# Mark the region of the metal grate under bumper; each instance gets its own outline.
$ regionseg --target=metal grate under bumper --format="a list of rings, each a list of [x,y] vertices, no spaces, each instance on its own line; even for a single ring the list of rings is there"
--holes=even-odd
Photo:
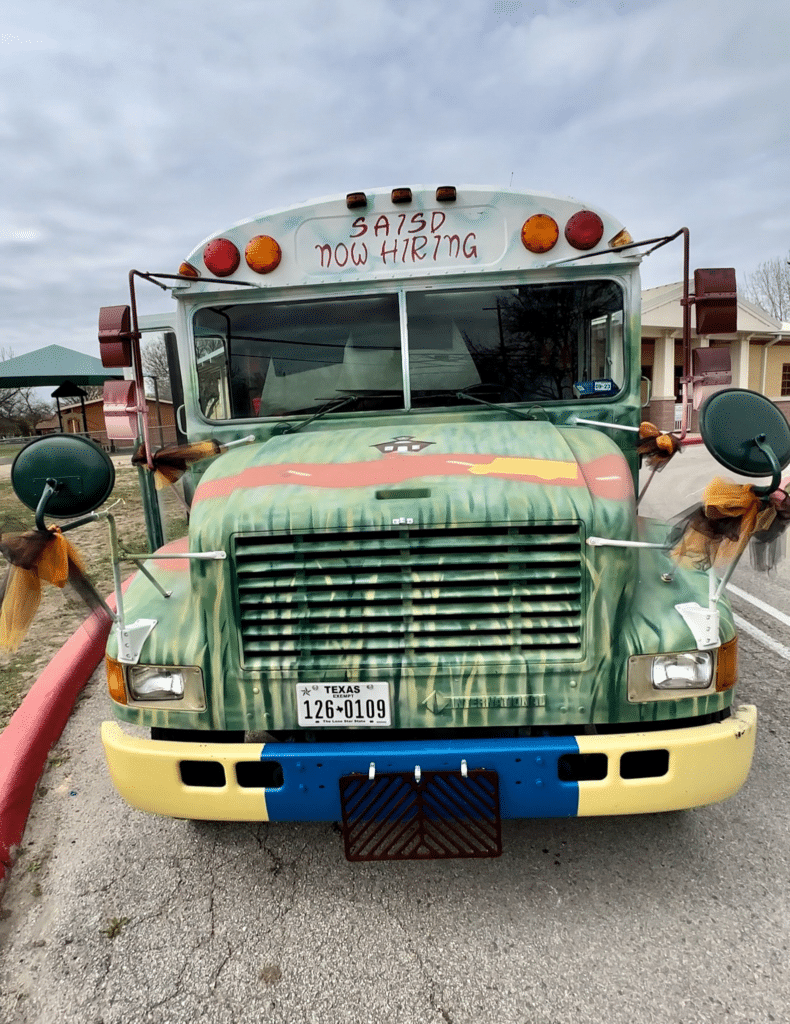
[[[469,769],[466,773],[444,770],[426,771],[415,777],[415,772],[393,772],[376,774],[372,780],[365,774],[352,774],[339,778],[346,858],[351,861],[416,860],[497,857],[502,851],[498,773],[488,769]]]

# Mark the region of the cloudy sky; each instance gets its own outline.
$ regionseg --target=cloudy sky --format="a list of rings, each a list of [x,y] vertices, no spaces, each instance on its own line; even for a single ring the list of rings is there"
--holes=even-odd
[[[494,185],[569,195],[611,211],[638,239],[691,228],[692,266],[734,265],[742,279],[765,259],[786,256],[790,243],[790,5],[786,0],[335,0],[0,0],[0,125],[2,152],[0,203],[0,346],[19,355],[53,342],[97,355],[97,307],[125,302],[128,269],[173,271],[204,237],[254,213],[330,194],[382,186],[452,183]],[[642,264],[645,287],[679,280],[681,251],[676,243]],[[141,311],[169,308],[168,296],[143,285]]]

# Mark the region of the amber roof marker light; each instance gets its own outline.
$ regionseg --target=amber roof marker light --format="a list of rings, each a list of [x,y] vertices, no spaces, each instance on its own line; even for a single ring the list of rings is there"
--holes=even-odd
[[[559,237],[559,228],[555,220],[547,214],[535,214],[525,221],[521,230],[521,240],[526,249],[535,254],[540,254],[550,251],[556,243]]]
[[[623,229],[608,242],[609,248],[618,248],[633,243],[633,239],[629,232],[625,229]]]
[[[265,274],[272,272],[280,264],[282,256],[281,247],[275,239],[267,235],[259,235],[252,238],[245,248],[245,259],[248,266],[256,273]]]
[[[182,262],[177,273],[181,276],[196,279],[200,277],[199,271],[194,266],[187,262]]]
[[[391,201],[393,204],[408,203],[412,202],[412,192],[410,188],[394,188],[391,193]]]
[[[440,202],[451,202],[457,200],[457,192],[455,186],[446,185],[437,187],[435,195],[436,200]]]
[[[352,192],[347,194],[346,199],[346,204],[348,209],[362,208],[367,206],[368,202],[366,194],[363,192]]]

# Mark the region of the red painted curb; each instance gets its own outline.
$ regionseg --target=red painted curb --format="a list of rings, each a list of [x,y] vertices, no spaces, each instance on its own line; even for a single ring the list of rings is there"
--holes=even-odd
[[[103,656],[111,624],[104,612],[95,612],[80,626],[49,663],[32,687],[0,736],[0,884],[14,860],[15,850],[22,838],[34,793],[50,750],[62,733],[78,696]],[[107,603],[114,607],[114,598]]]

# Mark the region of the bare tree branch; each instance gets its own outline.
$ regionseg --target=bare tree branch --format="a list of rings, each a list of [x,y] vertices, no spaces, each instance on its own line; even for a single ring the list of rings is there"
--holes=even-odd
[[[785,258],[776,258],[760,264],[756,271],[746,277],[745,290],[747,298],[759,305],[777,319],[783,321],[790,321],[790,267],[787,261],[790,255]]]
[[[170,400],[172,396],[170,381],[170,372],[164,335],[158,334],[153,336],[146,343],[141,351],[144,374],[156,377],[161,398]]]
[[[33,387],[18,387],[14,388],[0,388],[0,434],[30,436],[35,433],[35,426],[37,422],[50,416],[53,410],[52,404],[39,399]],[[14,357],[14,351],[4,346],[0,348],[0,361],[5,361]]]

